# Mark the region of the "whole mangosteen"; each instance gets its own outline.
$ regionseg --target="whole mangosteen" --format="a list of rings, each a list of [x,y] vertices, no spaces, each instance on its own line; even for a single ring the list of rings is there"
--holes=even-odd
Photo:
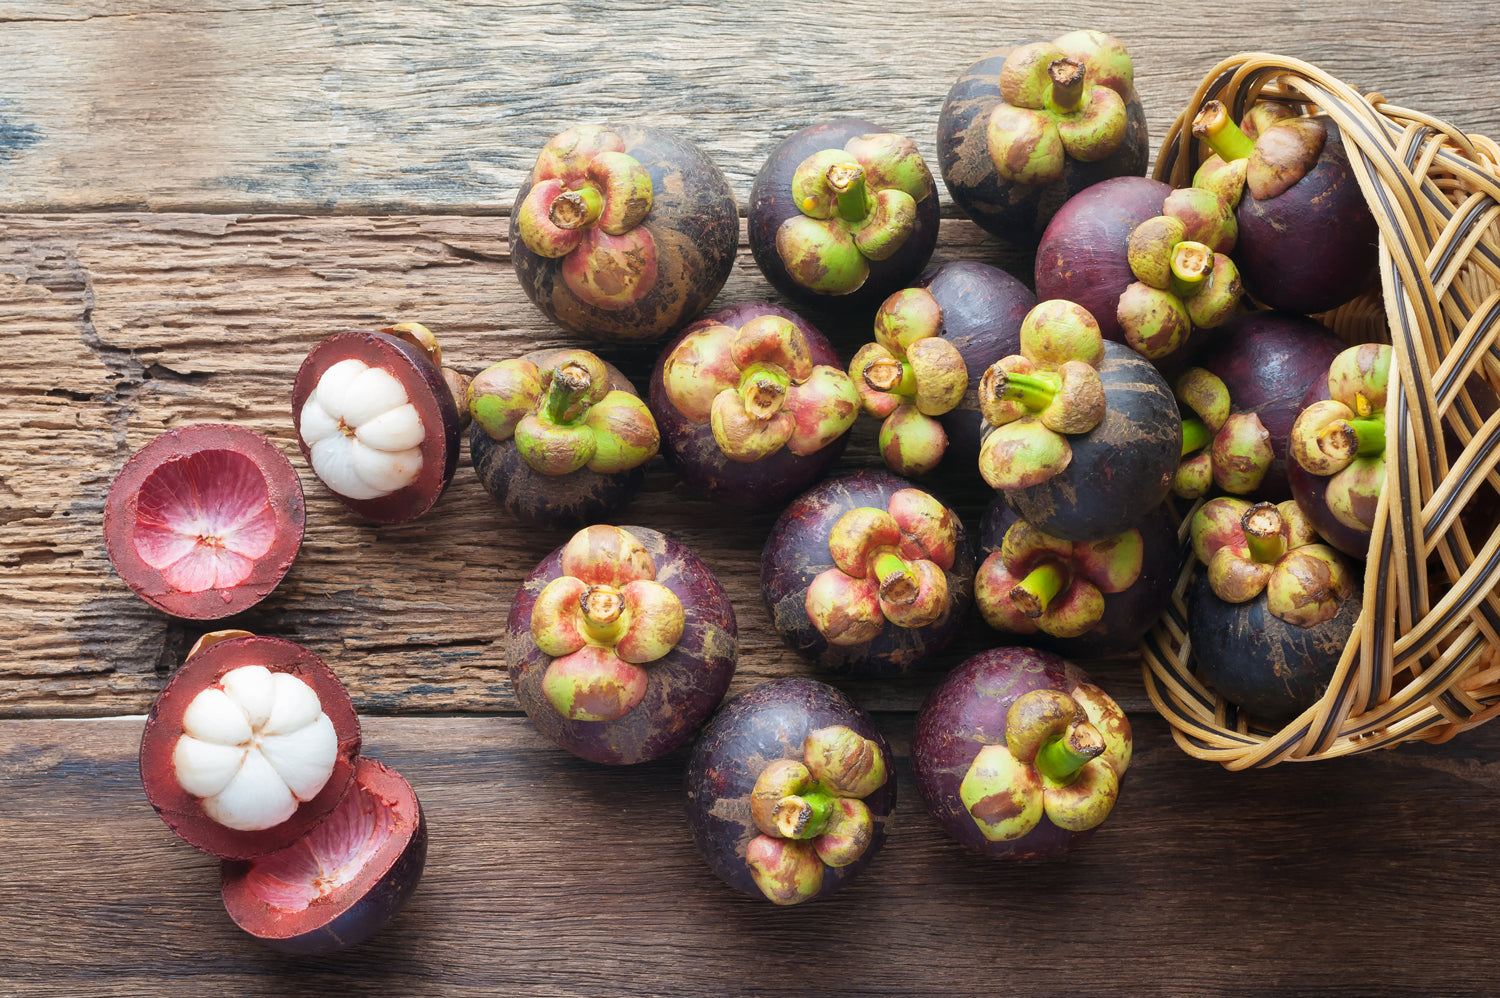
[[[729,886],[784,906],[829,896],[864,870],[882,847],[896,800],[896,782],[889,747],[869,716],[840,691],[824,683],[792,677],[760,684],[726,704],[705,726],[689,757],[685,777],[687,815],[696,845],[712,871]]]
[[[835,673],[865,678],[903,674],[949,645],[961,626],[972,600],[974,556],[958,515],[933,496],[886,472],[865,471],[819,484],[789,504],[772,529],[762,556],[761,590],[776,629],[791,648]]]
[[[1187,625],[1199,671],[1226,699],[1257,719],[1282,724],[1316,704],[1328,687],[1358,617],[1361,603],[1356,577],[1336,551],[1319,542],[1314,528],[1295,501],[1250,503],[1232,496],[1211,499],[1196,511],[1191,528],[1193,549],[1202,566],[1188,592]]]
[[[938,124],[937,149],[940,170],[953,200],[976,224],[1013,245],[1034,246],[1061,205],[1086,188],[1115,177],[1144,174],[1150,151],[1145,114],[1133,85],[1133,65],[1122,43],[1098,31],[1078,30],[1049,41],[1036,41],[990,52],[966,70],[947,95]]]
[[[483,486],[506,511],[530,526],[571,529],[606,518],[621,509],[641,487],[644,463],[657,453],[660,437],[650,410],[619,370],[588,351],[576,349],[540,350],[492,365],[477,374],[468,385],[466,410],[471,414],[470,449],[473,466]]]
[[[799,304],[836,304],[840,310],[868,310],[920,275],[937,243],[940,210],[934,181],[914,142],[864,119],[842,118],[810,126],[786,138],[774,148],[753,182],[748,215],[749,245],[758,267],[776,289]]]
[[[949,835],[970,849],[999,859],[1034,860],[1058,858],[1084,843],[1110,814],[1132,755],[1131,726],[1122,709],[1079,668],[1051,653],[1024,647],[1001,647],[975,655],[958,666],[933,690],[917,715],[911,758],[924,805]]]
[[[575,332],[608,341],[651,341],[676,330],[703,312],[729,277],[738,243],[738,208],[725,176],[696,145],[667,131],[637,124],[577,125],[551,138],[521,188],[510,218],[509,242],[516,273],[527,296],[552,320]]]
[[[650,408],[661,431],[666,455],[690,489],[742,510],[774,509],[821,477],[842,452],[860,407],[858,392],[826,338],[808,322],[786,309],[768,303],[750,303],[723,309],[687,327],[659,357],[651,379]]]
[[[1169,604],[1182,560],[1175,517],[1165,502],[1127,530],[1097,541],[1073,542],[1054,537],[1024,521],[997,497],[989,506],[981,524],[979,547],[983,560],[976,575],[975,602],[987,624],[999,631],[1078,659],[1123,653],[1133,650]]]
[[[647,527],[595,525],[583,529],[545,559],[526,578],[511,605],[507,626],[507,658],[514,693],[537,729],[560,746],[591,762],[629,764],[659,758],[685,743],[725,696],[737,659],[736,621],[729,599],[711,570],[681,543]]]
[[[1182,429],[1177,407],[1166,383],[1150,362],[1128,347],[1104,340],[1090,312],[1071,301],[1042,301],[1029,313],[1020,331],[1021,353],[997,361],[982,377],[979,394],[984,418],[991,427],[980,448],[979,467],[983,478],[1019,516],[1050,535],[1069,541],[1100,541],[1130,528],[1167,498],[1181,451]]]
[[[297,474],[277,446],[259,433],[231,424],[194,424],[167,431],[132,455],[113,482],[105,504],[103,524],[106,549],[114,567],[132,591],[153,606],[178,618],[215,620],[248,610],[270,594],[286,574],[299,551],[305,524],[304,497]]]

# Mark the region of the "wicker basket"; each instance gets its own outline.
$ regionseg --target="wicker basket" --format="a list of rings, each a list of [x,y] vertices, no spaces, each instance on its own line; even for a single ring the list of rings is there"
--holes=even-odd
[[[1241,54],[1213,69],[1162,145],[1156,176],[1177,186],[1187,186],[1203,152],[1189,129],[1196,111],[1209,99],[1221,99],[1236,119],[1259,97],[1325,113],[1340,126],[1355,174],[1379,224],[1381,296],[1351,303],[1322,318],[1350,342],[1387,341],[1394,346],[1387,418],[1387,482],[1380,502],[1364,579],[1363,609],[1325,696],[1280,730],[1259,729],[1195,676],[1182,596],[1195,565],[1190,550],[1170,608],[1142,645],[1147,693],[1187,753],[1237,769],[1346,755],[1420,739],[1439,741],[1500,714],[1500,451],[1500,417],[1488,392],[1500,388],[1500,150],[1487,140],[1465,135],[1445,123],[1359,92],[1312,66],[1272,54]],[[1444,431],[1463,451],[1445,455]]]

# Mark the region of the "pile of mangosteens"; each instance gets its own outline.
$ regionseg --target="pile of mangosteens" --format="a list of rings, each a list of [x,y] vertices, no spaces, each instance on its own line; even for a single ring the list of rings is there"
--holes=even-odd
[[[627,765],[684,753],[688,826],[711,871],[735,889],[782,906],[828,896],[873,862],[894,816],[897,768],[888,742],[845,681],[928,682],[910,748],[919,798],[942,830],[971,851],[1015,859],[1059,857],[1089,838],[1110,813],[1131,757],[1130,720],[1078,664],[1130,653],[1162,614],[1186,571],[1187,625],[1202,679],[1255,726],[1283,725],[1317,704],[1341,663],[1360,605],[1360,569],[1383,486],[1390,347],[1345,343],[1316,319],[1372,285],[1376,235],[1334,123],[1268,101],[1235,120],[1211,102],[1193,124],[1212,155],[1184,189],[1145,177],[1150,144],[1126,46],[1099,31],[1083,30],[986,54],[952,87],[937,125],[938,167],[957,209],[1031,262],[1020,276],[978,259],[932,265],[940,191],[915,141],[857,117],[811,123],[770,150],[748,199],[749,251],[768,284],[762,299],[710,310],[735,261],[739,207],[720,170],[687,138],[627,123],[573,125],[545,144],[510,213],[510,254],[519,283],[548,322],[587,341],[496,360],[466,376],[444,366],[434,335],[418,322],[330,335],[309,352],[291,388],[291,431],[311,473],[359,519],[400,524],[427,514],[452,479],[466,425],[473,469],[504,515],[538,536],[538,562],[510,599],[502,645],[515,697],[544,736],[591,763]],[[164,689],[147,723],[140,761],[148,798],[179,836],[224,858],[224,901],[237,922],[280,949],[310,953],[358,941],[392,916],[420,875],[426,825],[414,794],[393,771],[359,757],[358,723],[344,689],[313,653],[283,640],[227,632],[205,641]],[[190,620],[221,620],[263,600],[292,566],[306,515],[297,476],[275,443],[244,428],[219,424],[175,428],[129,460],[112,489],[104,520],[109,555],[128,586],[161,611]],[[765,514],[761,619],[740,620],[711,566],[675,537],[614,519],[651,522],[638,491],[657,453],[691,492],[742,526]],[[810,674],[761,684],[727,700],[745,627],[774,628]],[[862,413],[880,422],[873,461],[853,460],[845,448]],[[953,651],[968,623],[985,650]]]

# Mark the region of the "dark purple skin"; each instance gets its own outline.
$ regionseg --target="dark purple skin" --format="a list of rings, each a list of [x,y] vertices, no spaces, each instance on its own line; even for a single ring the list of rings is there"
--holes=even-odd
[[[1128,117],[1126,137],[1116,153],[1092,164],[1069,160],[1061,179],[1045,186],[1010,183],[998,176],[988,151],[987,124],[994,107],[1002,101],[998,84],[999,74],[1010,48],[992,51],[968,68],[949,91],[941,111],[937,136],[937,155],[941,174],[956,205],[976,224],[1010,244],[1029,247],[1035,246],[1062,205],[1089,187],[1121,176],[1143,177],[1150,158],[1150,146],[1145,114],[1138,96],[1133,93],[1127,101]],[[1038,288],[1040,298],[1058,297],[1043,292]],[[1159,200],[1153,215],[1161,213]]]
[[[1331,477],[1314,474],[1306,470],[1294,459],[1289,458],[1285,463],[1290,493],[1323,540],[1336,549],[1354,558],[1363,560],[1367,557],[1371,532],[1348,526],[1334,515],[1327,502],[1327,488]],[[1315,402],[1330,399],[1326,371],[1314,380],[1301,403],[1303,409]]]
[[[603,474],[582,468],[565,475],[547,475],[535,470],[523,460],[513,438],[497,442],[477,422],[470,425],[469,444],[472,466],[486,490],[505,511],[527,525],[547,529],[575,530],[586,525],[608,520],[631,500],[644,482],[645,465],[623,472]],[[614,366],[605,362],[611,377],[611,388],[639,396],[633,384]],[[526,359],[545,367],[547,359],[559,350],[539,350],[523,355]]]
[[[1187,622],[1199,674],[1225,698],[1255,718],[1281,725],[1317,702],[1326,690],[1360,612],[1359,586],[1356,580],[1355,594],[1342,602],[1335,616],[1310,628],[1288,623],[1270,613],[1265,593],[1246,603],[1230,604],[1219,598],[1209,586],[1206,572],[1200,570],[1188,589]]]
[[[885,760],[888,774],[885,784],[863,799],[875,820],[871,843],[859,860],[841,868],[826,867],[821,890],[810,901],[828,897],[863,871],[882,847],[896,802],[897,783],[890,749],[869,715],[839,690],[824,683],[804,678],[786,678],[763,683],[729,701],[705,726],[689,757],[685,775],[686,809],[694,840],[710,869],[728,885],[750,896],[765,899],[744,860],[747,845],[760,834],[751,817],[750,796],[756,780],[766,765],[780,758],[803,759],[803,743],[809,732],[840,724],[877,743]]]
[[[768,302],[738,304],[715,312],[684,329],[658,356],[651,378],[648,404],[661,436],[662,452],[691,490],[738,510],[749,512],[777,508],[824,476],[848,444],[847,432],[816,453],[800,456],[784,448],[757,462],[736,462],[725,455],[715,440],[709,423],[692,423],[672,404],[665,391],[663,376],[666,358],[682,340],[703,326],[722,324],[737,328],[759,316],[773,314],[790,320],[805,336],[814,365],[828,365],[844,371],[844,366],[828,339],[813,325],[786,308]]]
[[[1135,649],[1170,603],[1173,588],[1179,576],[1183,553],[1179,543],[1175,518],[1168,504],[1163,503],[1136,525],[1142,536],[1143,554],[1141,573],[1134,584],[1119,593],[1103,593],[1104,616],[1088,632],[1073,638],[1053,637],[1040,631],[1026,635],[1012,635],[1015,640],[1076,658],[1094,658],[1123,653]],[[997,497],[986,510],[980,525],[978,560],[982,563],[999,549],[1005,533],[1019,518]]]
[[[912,744],[912,759],[917,785],[927,810],[950,836],[966,847],[986,856],[1016,860],[1041,860],[1058,858],[1085,843],[1097,829],[1071,833],[1054,825],[1045,815],[1031,833],[1011,841],[992,841],[984,837],[960,798],[960,785],[976,755],[986,744],[1004,744],[1007,712],[1018,697],[1037,689],[1055,689],[1071,694],[1080,684],[1092,682],[1083,671],[1053,653],[1020,646],[995,648],[970,657],[950,672],[929,696],[917,715]]]
[[[300,422],[302,409],[324,371],[340,361],[356,357],[371,366],[382,366],[401,382],[429,433],[421,445],[425,457],[417,481],[389,495],[372,500],[354,500],[328,490],[357,515],[378,523],[399,523],[414,520],[430,510],[450,482],[457,466],[461,428],[456,402],[440,370],[419,348],[395,336],[375,331],[352,331],[333,334],[311,350],[302,364],[294,382],[292,399],[293,419],[298,445],[310,469],[312,465],[310,450],[301,437]]]
[[[230,899],[239,880],[254,868],[253,862],[225,861],[221,866],[221,891],[232,916],[241,927],[271,949],[293,955],[327,955],[354,947],[385,928],[405,906],[420,882],[426,861],[428,841],[427,823],[419,802],[404,780],[395,781],[386,776],[374,786],[381,795],[398,795],[409,799],[408,804],[417,813],[416,825],[392,863],[372,878],[365,893],[338,916],[325,924],[293,935],[278,937],[257,931],[258,925],[244,918],[245,912],[236,913]],[[372,760],[361,758],[361,781],[372,781],[367,771],[371,765],[386,769]],[[292,913],[280,913],[279,918],[296,920],[299,916]]]
[[[776,235],[784,221],[800,213],[791,190],[795,170],[807,157],[826,149],[838,149],[857,136],[891,131],[867,119],[841,118],[808,127],[788,137],[774,148],[753,182],[748,213],[748,239],[753,258],[765,277],[776,289],[797,304],[871,313],[893,292],[909,285],[923,270],[936,247],[939,223],[939,201],[935,182],[931,194],[918,203],[914,232],[893,255],[882,261],[869,261],[869,275],[861,287],[846,295],[828,295],[803,287],[790,277],[775,248]]]
[[[551,658],[535,646],[530,629],[532,609],[545,584],[560,576],[561,546],[543,559],[524,581],[513,601],[507,623],[507,658],[512,686],[521,705],[539,731],[560,746],[589,761],[613,765],[633,764],[658,758],[684,745],[721,701],[732,679],[737,659],[737,625],[730,600],[711,570],[683,544],[648,527],[624,526],[654,556],[658,581],[680,598],[685,612],[684,634],[678,644],[664,656],[644,666],[650,676],[644,697],[636,707],[615,721],[572,721],[557,713],[542,691],[542,682]]]
[[[1077,194],[1059,209],[1040,238],[1035,259],[1035,285],[1039,300],[1065,299],[1083,306],[1094,316],[1104,337],[1124,344],[1125,335],[1117,317],[1118,301],[1122,293],[1136,280],[1127,258],[1129,236],[1141,223],[1162,214],[1164,200],[1174,189],[1167,183],[1140,176],[1126,176],[1106,180]]]
[[[510,218],[509,242],[516,272],[525,293],[550,319],[575,332],[608,342],[637,342],[657,339],[690,322],[710,304],[729,277],[737,249],[739,232],[738,207],[728,180],[708,156],[694,143],[661,128],[624,124],[604,124],[623,138],[627,152],[649,172],[653,187],[652,208],[642,224],[654,238],[658,254],[658,284],[637,301],[619,310],[602,308],[580,301],[561,279],[561,260],[542,257],[529,250],[519,236],[516,208],[523,204],[533,185],[530,173],[518,192]]]
[[[901,627],[887,621],[880,635],[868,642],[849,646],[831,645],[811,622],[805,607],[806,593],[814,578],[834,565],[829,549],[829,536],[835,523],[847,511],[866,505],[886,510],[891,496],[900,489],[918,487],[886,471],[869,470],[827,481],[811,489],[789,504],[772,528],[762,555],[761,591],[772,620],[787,645],[834,674],[856,678],[885,678],[907,673],[946,647],[961,629],[972,601],[975,561],[971,543],[955,513],[959,529],[954,564],[946,573],[950,602],[949,613],[930,624],[915,628]]]
[[[1332,360],[1348,345],[1328,328],[1305,316],[1273,312],[1242,313],[1216,329],[1213,341],[1193,362],[1221,378],[1230,393],[1232,412],[1257,414],[1269,434],[1274,456],[1272,463],[1254,498],[1275,503],[1292,497],[1287,470],[1289,433],[1310,387],[1321,376],[1324,380]]]
[[[1330,118],[1319,117],[1328,133],[1318,162],[1308,174],[1277,197],[1258,202],[1247,189],[1236,211],[1239,233],[1232,255],[1247,293],[1267,306],[1285,311],[1312,314],[1334,309],[1360,294],[1372,279],[1377,262],[1378,226],[1353,174],[1338,126]]]
[[[1021,517],[1054,536],[1073,541],[1099,540],[1127,530],[1166,500],[1181,453],[1182,429],[1178,407],[1170,388],[1155,367],[1132,348],[1106,340],[1103,360],[1098,367],[1106,395],[1106,416],[1091,432],[1068,436],[1072,452],[1070,463],[1061,472],[1034,486],[1001,492],[1003,500]]]
[[[941,336],[956,346],[964,360],[969,382],[960,406],[939,417],[950,443],[943,462],[947,466],[958,466],[971,473],[978,456],[983,427],[977,388],[984,371],[1001,358],[1020,352],[1019,326],[1038,299],[1021,281],[1002,269],[974,261],[954,261],[926,270],[913,285],[931,292],[942,311]]]

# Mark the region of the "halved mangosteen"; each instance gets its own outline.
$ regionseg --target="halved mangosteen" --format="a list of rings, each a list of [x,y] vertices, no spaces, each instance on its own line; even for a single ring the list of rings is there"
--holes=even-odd
[[[268,595],[281,581],[298,553],[305,525],[304,497],[294,468],[274,443],[257,432],[231,424],[192,424],[163,433],[129,459],[111,486],[104,512],[104,537],[110,560],[130,589],[153,606],[176,617],[201,620],[218,619],[249,609]]]
[[[360,757],[350,789],[327,819],[290,845],[269,855],[249,860],[226,860],[221,867],[221,891],[225,908],[237,925],[276,951],[299,955],[323,955],[355,946],[389,924],[410,898],[421,879],[427,852],[427,826],[417,795],[399,773],[372,759]]]
[[[212,643],[201,642],[160,693],[147,718],[140,748],[140,774],[148,801],[173,831],[194,847],[229,860],[255,858],[285,848],[327,818],[348,791],[360,745],[359,721],[345,688],[332,671],[313,652],[287,640],[241,633]]]
[[[358,515],[377,522],[398,523],[415,519],[430,510],[450,480],[457,465],[460,419],[452,388],[426,351],[398,336],[376,331],[350,331],[331,335],[311,351],[299,369],[293,389],[293,417],[300,448],[314,473],[335,496]]]

